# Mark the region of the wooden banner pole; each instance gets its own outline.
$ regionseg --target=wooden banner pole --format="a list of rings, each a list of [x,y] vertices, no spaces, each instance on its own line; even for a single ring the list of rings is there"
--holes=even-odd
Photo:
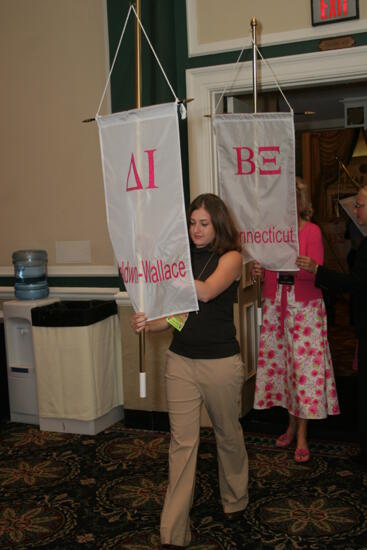
[[[253,112],[257,114],[257,62],[256,39],[256,32],[257,22],[256,17],[252,17],[251,21],[252,39],[252,64],[253,86]],[[262,307],[261,284],[261,279],[259,275],[256,278],[257,310],[257,316],[258,326],[261,326],[262,322]]]
[[[142,98],[142,66],[141,43],[141,30],[138,17],[141,21],[141,0],[135,0],[134,2],[136,13],[138,18],[135,18],[135,72],[136,94],[136,108],[141,108]],[[143,330],[139,335],[139,394],[141,398],[146,398],[146,369],[145,338],[145,333]],[[139,303],[143,303],[141,299]]]

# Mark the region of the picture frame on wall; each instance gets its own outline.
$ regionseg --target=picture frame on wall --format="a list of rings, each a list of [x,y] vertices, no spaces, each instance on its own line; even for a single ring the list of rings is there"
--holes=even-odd
[[[359,19],[359,0],[311,0],[311,6],[312,26],[331,24],[355,19]]]

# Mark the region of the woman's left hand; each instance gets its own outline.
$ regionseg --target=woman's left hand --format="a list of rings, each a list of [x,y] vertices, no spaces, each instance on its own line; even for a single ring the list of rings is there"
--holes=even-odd
[[[307,256],[299,256],[296,261],[296,265],[300,268],[315,274],[317,269],[318,265],[313,259]]]
[[[149,326],[147,322],[147,317],[145,313],[143,312],[137,312],[132,315],[130,319],[130,325],[135,332],[138,333],[143,332],[141,331],[148,332],[149,330]]]

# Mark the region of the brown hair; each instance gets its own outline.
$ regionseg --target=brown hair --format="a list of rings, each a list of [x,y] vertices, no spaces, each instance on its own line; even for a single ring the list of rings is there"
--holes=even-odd
[[[311,201],[309,197],[309,191],[308,187],[301,178],[297,177],[296,180],[296,188],[298,211],[299,209],[299,215],[303,220],[310,221],[314,212]]]
[[[191,215],[196,210],[202,207],[206,209],[209,214],[215,230],[215,237],[213,242],[211,245],[211,249],[219,255],[222,255],[226,252],[233,250],[241,251],[241,246],[239,240],[239,233],[232,216],[222,199],[214,194],[209,193],[205,194],[202,194],[195,198],[190,205],[188,213],[188,224],[190,224]]]

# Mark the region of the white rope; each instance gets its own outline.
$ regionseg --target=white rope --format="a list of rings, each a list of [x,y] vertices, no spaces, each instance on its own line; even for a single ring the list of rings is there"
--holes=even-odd
[[[140,19],[132,3],[130,6],[123,28],[116,51],[106,83],[98,109],[96,117],[98,116],[109,84],[111,76],[116,60],[126,28],[131,11],[133,11],[143,33],[150,47],[157,62],[177,104],[179,104],[180,112],[182,118],[186,118],[186,109],[182,102],[180,102],[174,91],[174,90],[168,78],[156,53],[147,35]]]
[[[261,58],[265,63],[271,72],[272,75],[280,92],[289,108],[293,114],[293,109],[288,101],[281,88],[274,72],[270,64],[263,56],[260,51],[258,47],[254,42],[251,37],[251,41],[255,46],[257,52]],[[228,92],[232,87],[237,77],[238,71],[234,78],[230,86],[225,87],[216,105],[214,111],[215,115],[219,105],[223,98],[224,94]],[[235,65],[238,65],[246,46],[241,50]]]
[[[253,41],[251,38],[252,43],[256,46],[255,47],[257,52],[261,58],[265,63],[271,72],[273,77],[280,92],[288,106],[291,112],[293,113],[293,109],[289,103],[281,88],[274,72],[271,66],[268,62],[263,56],[257,46]]]
[[[131,7],[134,12],[141,29],[150,47],[157,62],[166,81],[175,99],[176,103],[180,103],[178,98],[175,93],[173,88],[169,80],[153,47],[147,35],[140,19],[132,3]]]
[[[111,67],[101,99],[99,105],[97,112],[96,117],[98,117],[108,86],[109,85],[112,72],[113,71],[116,60],[121,44],[126,28],[128,21],[132,8],[132,4],[131,4],[126,18],[120,38],[118,44],[113,61]]]
[[[216,114],[216,112],[220,103],[221,102],[224,95],[233,85],[237,77],[239,69],[241,68],[238,68],[238,70],[230,86],[224,88],[222,93],[216,105],[214,110],[214,114]],[[244,46],[240,53],[235,65],[239,65],[238,64],[244,51],[246,47],[247,46]]]

